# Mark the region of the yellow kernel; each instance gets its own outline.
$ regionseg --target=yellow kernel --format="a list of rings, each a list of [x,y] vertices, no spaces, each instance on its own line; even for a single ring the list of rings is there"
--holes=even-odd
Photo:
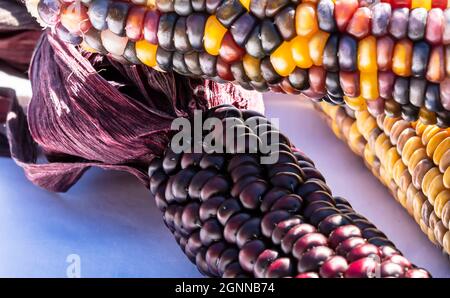
[[[450,137],[448,137],[442,141],[436,148],[433,154],[433,162],[437,165],[439,165],[439,163],[442,157],[447,150],[449,147],[450,149]]]
[[[298,36],[292,40],[291,43],[291,51],[293,59],[298,67],[303,68],[310,68],[313,64],[313,62],[310,56],[310,53],[308,45],[308,41],[305,37]]]
[[[219,53],[222,41],[227,31],[227,30],[217,19],[213,14],[207,20],[205,25],[204,40],[204,45],[206,52],[211,55],[215,56],[219,55]]]
[[[411,75],[412,56],[413,46],[412,42],[408,39],[404,39],[396,43],[394,50],[392,64],[392,69],[394,73],[400,76],[406,77]]]
[[[445,186],[443,184],[443,176],[440,174],[433,178],[433,179],[430,183],[428,189],[428,199],[433,205],[435,204],[435,200],[438,195],[441,191],[445,190]]]
[[[424,8],[428,10],[430,10],[432,7],[432,0],[412,0],[411,3],[411,9],[418,8]]]
[[[323,52],[327,42],[329,35],[329,33],[322,31],[318,31],[317,33],[313,35],[309,41],[308,45],[309,49],[309,54],[315,66],[321,66],[323,62]]]
[[[141,41],[137,41],[135,45],[136,53],[137,58],[144,64],[150,67],[154,67],[157,65],[156,60],[157,45],[154,45],[149,42],[145,40],[139,40]]]
[[[295,19],[296,29],[297,35],[305,37],[310,37],[319,30],[318,22],[315,5],[311,3],[303,3],[298,5],[296,10]]]
[[[449,132],[448,134],[445,130],[443,131],[438,131],[433,135],[431,137],[427,143],[426,145],[427,155],[431,158],[432,158],[437,148],[441,143],[441,142],[449,136]]]
[[[250,9],[251,0],[239,0],[243,7],[244,6],[247,10],[248,12]]]
[[[425,174],[421,184],[421,187],[424,194],[428,197],[428,195],[429,187],[432,181],[436,176],[440,175],[440,172],[438,168],[434,167],[433,167]]]
[[[368,36],[360,41],[358,45],[358,68],[361,72],[365,72],[372,73],[377,71],[377,54],[376,56],[377,51],[376,38],[372,36]]]
[[[377,72],[372,72],[370,73],[366,72],[361,72],[360,75],[360,86],[361,96],[366,99],[369,100],[375,100],[379,97],[378,84]]]
[[[362,111],[366,110],[367,106],[364,98],[360,96],[358,97],[350,97],[344,96],[344,101],[346,102],[347,106],[356,111]]]
[[[450,190],[446,189],[444,189],[437,195],[434,202],[435,212],[438,217],[441,218],[442,212],[442,210],[445,204],[449,201],[450,201]]]
[[[243,65],[246,75],[253,81],[254,81],[258,82],[263,80],[261,73],[260,66],[260,60],[248,54],[246,54],[243,59]]]
[[[272,65],[277,73],[281,76],[285,77],[292,73],[295,69],[296,65],[291,53],[291,46],[290,42],[285,41],[271,54],[270,59]]]

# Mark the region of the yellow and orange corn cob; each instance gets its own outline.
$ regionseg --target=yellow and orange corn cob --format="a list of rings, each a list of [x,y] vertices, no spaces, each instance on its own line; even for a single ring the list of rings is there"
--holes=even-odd
[[[388,187],[396,199],[408,212],[412,216],[432,242],[442,248],[445,253],[450,254],[450,185],[446,173],[448,169],[446,152],[450,149],[447,143],[450,135],[448,130],[439,128],[434,125],[424,125],[420,123],[411,123],[398,118],[389,118],[382,115],[375,118],[366,111],[357,111],[351,117],[343,108],[321,105],[320,109],[325,114],[330,125],[337,136],[345,140],[355,153],[363,157],[366,164],[380,181]]]

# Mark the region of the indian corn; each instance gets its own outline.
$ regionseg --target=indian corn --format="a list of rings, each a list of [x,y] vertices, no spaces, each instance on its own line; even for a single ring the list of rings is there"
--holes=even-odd
[[[262,92],[269,90],[290,93],[303,93],[311,98],[339,105],[345,103],[344,99],[370,104],[376,112],[413,121],[420,119],[426,123],[446,127],[450,125],[450,9],[448,0],[401,0],[385,1],[329,0],[144,0],[118,1],[114,0],[27,0],[37,3],[37,15],[64,40],[74,44],[81,44],[84,49],[107,54],[125,63],[140,63],[165,71],[175,71],[184,75],[232,81],[248,89],[255,89]]]

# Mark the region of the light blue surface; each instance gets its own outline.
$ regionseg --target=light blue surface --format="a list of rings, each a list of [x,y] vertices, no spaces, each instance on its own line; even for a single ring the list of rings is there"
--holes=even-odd
[[[8,159],[0,158],[0,277],[65,277],[67,268],[66,257],[74,253],[81,257],[81,277],[200,277],[199,273],[183,254],[170,233],[162,222],[161,215],[148,191],[131,176],[124,174],[91,169],[78,185],[65,194],[55,194],[39,189],[26,180],[21,169]]]
[[[200,277],[199,273],[183,254],[162,222],[161,215],[148,191],[132,177],[126,174],[91,169],[67,194],[49,193],[34,186],[26,180],[21,169],[8,159],[0,158],[0,277],[65,277],[68,264],[66,260],[68,255],[75,254],[81,256],[81,277]],[[431,244],[415,222],[354,154],[340,141],[335,138],[331,131],[313,110],[296,97],[268,95],[266,99],[267,116],[280,118],[280,127],[293,143],[313,159],[324,175],[334,194],[346,197],[356,209],[374,223],[390,237],[411,261],[427,268],[435,277],[450,277],[450,260]]]

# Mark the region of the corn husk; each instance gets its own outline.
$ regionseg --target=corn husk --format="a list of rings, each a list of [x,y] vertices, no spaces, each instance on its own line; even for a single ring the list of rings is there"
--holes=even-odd
[[[261,94],[246,91],[232,84],[221,84],[207,80],[189,79],[173,73],[162,73],[144,66],[124,65],[100,55],[80,52],[77,48],[62,42],[48,32],[39,40],[30,69],[30,78],[32,83],[33,95],[28,108],[27,118],[24,116],[13,95],[9,94],[10,112],[6,119],[8,137],[11,149],[11,156],[24,169],[27,176],[33,183],[48,190],[60,192],[68,190],[82,175],[89,167],[96,166],[101,168],[125,171],[135,175],[143,184],[148,185],[147,166],[154,157],[162,155],[169,141],[170,125],[175,118],[190,116],[195,109],[204,110],[212,106],[228,103],[242,109],[250,108],[262,112],[263,108]],[[37,157],[41,149],[50,163],[37,163]]]
[[[25,76],[28,69],[32,54],[36,44],[42,32],[42,30],[34,18],[29,15],[25,6],[18,1],[10,0],[0,0],[0,70],[6,71],[18,75]]]

